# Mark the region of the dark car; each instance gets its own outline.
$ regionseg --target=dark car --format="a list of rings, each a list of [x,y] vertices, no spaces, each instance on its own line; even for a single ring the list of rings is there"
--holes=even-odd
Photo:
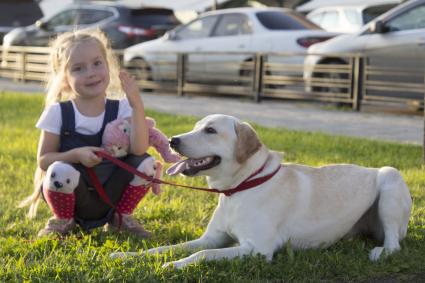
[[[103,2],[101,3],[92,2],[90,3],[80,3],[72,4],[59,12],[49,17],[39,20],[32,25],[22,28],[18,28],[13,30],[5,36],[4,42],[4,46],[18,45],[23,46],[47,46],[50,39],[54,37],[59,33],[76,29],[77,28],[93,28],[98,27],[106,33],[112,42],[112,47],[116,49],[124,48],[137,43],[157,38],[180,23],[172,10],[164,8],[150,7],[141,7],[135,8],[112,3]]]
[[[43,14],[38,4],[33,0],[0,0],[0,44],[3,40],[3,36],[15,28],[20,27],[26,26],[32,24],[37,20],[43,17]]]

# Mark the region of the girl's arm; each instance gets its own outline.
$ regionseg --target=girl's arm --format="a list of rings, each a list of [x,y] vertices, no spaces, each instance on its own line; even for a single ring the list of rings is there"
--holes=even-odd
[[[45,171],[53,162],[58,161],[62,161],[68,163],[80,163],[88,167],[92,167],[100,163],[103,160],[95,154],[94,151],[102,150],[101,148],[95,147],[83,147],[77,148],[64,152],[59,152],[60,136],[43,130],[41,133],[38,147],[37,158],[38,164],[41,169]]]
[[[149,140],[148,129],[145,120],[146,119],[144,109],[144,105],[139,92],[139,89],[134,79],[125,71],[121,71],[120,76],[122,87],[132,108],[132,127],[130,137],[130,153],[137,155],[140,155],[146,152],[149,146]]]

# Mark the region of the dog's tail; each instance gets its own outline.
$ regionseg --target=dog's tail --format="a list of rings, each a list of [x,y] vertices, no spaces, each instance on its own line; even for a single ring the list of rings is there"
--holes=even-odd
[[[23,200],[18,204],[18,207],[21,208],[28,206],[30,206],[27,216],[31,219],[35,218],[40,200],[42,184],[45,173],[40,167],[37,167],[37,168],[34,175],[34,193]]]

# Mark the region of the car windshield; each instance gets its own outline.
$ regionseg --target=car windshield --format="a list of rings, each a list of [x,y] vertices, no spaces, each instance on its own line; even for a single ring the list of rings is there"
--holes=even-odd
[[[257,18],[264,27],[271,30],[294,30],[315,29],[322,29],[299,14],[289,11],[284,13],[277,11],[264,11],[256,13]]]
[[[386,5],[383,5],[370,7],[363,10],[363,15],[362,15],[364,24],[369,22],[378,16],[384,13],[390,9],[396,6],[395,4],[390,4]]]
[[[174,14],[172,10],[164,9],[138,9],[136,10],[132,10],[131,15],[133,24],[142,27],[148,28],[152,26],[159,25],[159,26],[168,25],[174,26],[180,23]]]
[[[32,24],[43,16],[43,14],[39,6],[36,2],[30,1],[16,1],[2,0],[0,3],[0,26],[24,26]]]

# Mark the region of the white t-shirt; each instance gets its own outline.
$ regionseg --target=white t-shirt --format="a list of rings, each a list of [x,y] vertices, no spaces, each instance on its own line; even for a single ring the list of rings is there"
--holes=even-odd
[[[55,134],[60,135],[60,131],[62,126],[62,122],[61,109],[59,103],[55,103],[46,108],[41,115],[37,123],[36,122],[36,127],[42,130]],[[105,112],[95,117],[88,117],[81,114],[78,110],[73,101],[72,104],[74,109],[75,117],[75,129],[77,133],[89,135],[97,134],[100,130],[102,128]],[[123,99],[119,101],[119,106],[117,118],[126,118],[132,116],[132,109],[127,99]]]

